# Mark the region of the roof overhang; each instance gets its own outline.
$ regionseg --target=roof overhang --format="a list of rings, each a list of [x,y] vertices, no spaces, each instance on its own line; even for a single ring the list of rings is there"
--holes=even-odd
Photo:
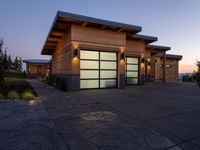
[[[153,45],[149,45],[145,46],[146,49],[151,51],[151,55],[155,55],[156,54],[165,52],[171,49],[172,48],[167,46]]]
[[[54,50],[55,50],[57,45],[64,35],[69,28],[72,23],[75,24],[77,24],[81,26],[95,27],[103,29],[107,29],[112,30],[119,32],[126,32],[128,36],[132,36],[132,35],[137,33],[141,31],[143,27],[127,24],[111,21],[100,19],[84,16],[70,13],[59,11],[58,11],[48,35],[45,42],[41,52],[41,54],[51,55]]]
[[[132,39],[140,41],[144,41],[145,43],[145,45],[147,45],[151,43],[155,42],[159,39],[156,37],[150,36],[138,34],[134,35],[132,35],[130,39]]]
[[[28,60],[23,60],[23,62],[27,64],[38,65],[49,65],[50,64],[50,60],[36,59],[26,59]]]
[[[179,61],[184,57],[182,55],[178,55],[170,54],[166,54],[166,58],[179,60]],[[160,54],[158,54],[154,56],[162,58],[164,56]]]

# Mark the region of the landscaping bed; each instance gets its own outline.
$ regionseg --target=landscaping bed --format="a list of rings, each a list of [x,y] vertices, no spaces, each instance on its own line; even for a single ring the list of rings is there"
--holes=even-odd
[[[37,98],[37,94],[31,85],[29,81],[30,80],[25,79],[15,78],[5,78],[4,81],[4,85],[1,91],[0,92],[0,99],[10,99],[21,100],[19,99],[28,100],[35,100]]]

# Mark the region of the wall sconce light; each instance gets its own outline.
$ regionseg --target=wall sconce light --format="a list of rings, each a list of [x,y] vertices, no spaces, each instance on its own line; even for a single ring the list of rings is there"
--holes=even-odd
[[[148,66],[152,65],[151,64],[150,60],[149,62],[148,60]]]
[[[120,58],[120,60],[125,60],[125,56],[124,53],[121,53]]]
[[[78,56],[78,49],[74,49],[74,51],[73,56],[76,57]]]
[[[141,63],[145,64],[143,63],[145,63],[145,59],[143,58],[142,57]]]

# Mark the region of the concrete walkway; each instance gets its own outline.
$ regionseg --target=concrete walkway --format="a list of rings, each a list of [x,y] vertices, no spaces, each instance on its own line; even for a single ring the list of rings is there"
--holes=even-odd
[[[39,98],[43,103],[54,124],[61,134],[67,147],[71,150],[180,150],[176,143],[172,142],[167,138],[163,134],[146,123],[147,120],[152,120],[150,117],[159,118],[161,114],[157,114],[156,107],[153,111],[156,114],[152,114],[152,110],[153,104],[149,102],[149,106],[144,103],[144,105],[138,104],[138,100],[142,102],[141,96],[148,90],[149,86],[144,87],[139,85],[135,88],[130,88],[123,90],[118,89],[96,90],[91,90],[75,92],[63,92],[46,85],[38,81],[34,80],[30,82],[39,95]],[[135,117],[135,115],[141,116],[145,121],[143,121]],[[139,109],[143,110],[143,114],[139,114]],[[153,99],[156,95],[152,95],[150,99]],[[131,106],[134,101],[135,107]],[[139,90],[143,92],[138,95]],[[168,111],[176,111],[174,110],[168,109]],[[165,115],[170,114],[166,112]]]

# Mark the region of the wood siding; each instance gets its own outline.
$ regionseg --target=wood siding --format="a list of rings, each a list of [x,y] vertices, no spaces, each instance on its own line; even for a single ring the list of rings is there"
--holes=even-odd
[[[67,30],[65,35],[61,40],[58,45],[52,56],[52,64],[51,68],[52,74],[59,75],[66,74],[70,74],[71,72],[71,43],[70,45],[71,39],[71,30]]]
[[[170,67],[166,67],[166,81],[176,81],[178,80],[178,76],[179,62],[177,59],[171,59],[167,58],[166,61],[166,66],[170,65]],[[163,78],[163,60],[159,58],[155,58],[157,59],[157,63],[155,65],[156,69],[155,74],[155,80],[162,80]]]
[[[76,25],[72,25],[72,39],[73,41],[89,43],[98,44],[108,45],[115,46],[120,46],[124,47],[126,44],[126,33],[122,32],[116,32],[108,30],[96,28],[87,27],[83,27]]]

